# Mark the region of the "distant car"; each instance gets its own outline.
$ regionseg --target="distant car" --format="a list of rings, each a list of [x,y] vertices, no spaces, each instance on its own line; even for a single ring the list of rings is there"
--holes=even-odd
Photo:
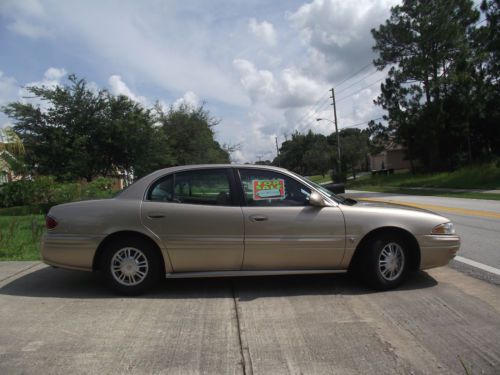
[[[42,240],[41,254],[44,262],[57,267],[89,271],[101,270],[110,286],[120,293],[131,295],[143,293],[162,277],[168,278],[323,273],[350,270],[356,271],[371,287],[384,290],[397,287],[411,271],[446,265],[459,249],[460,241],[450,220],[431,212],[404,206],[372,202],[359,202],[336,196],[321,186],[287,170],[268,166],[232,165],[193,165],[159,170],[137,181],[112,199],[75,202],[51,207],[46,219],[47,231]]]

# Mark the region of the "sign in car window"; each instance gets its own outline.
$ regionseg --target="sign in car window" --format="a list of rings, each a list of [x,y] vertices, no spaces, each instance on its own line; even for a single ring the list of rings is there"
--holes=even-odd
[[[252,180],[253,195],[253,199],[256,200],[281,199],[285,199],[285,183],[284,179],[273,179],[271,180]]]

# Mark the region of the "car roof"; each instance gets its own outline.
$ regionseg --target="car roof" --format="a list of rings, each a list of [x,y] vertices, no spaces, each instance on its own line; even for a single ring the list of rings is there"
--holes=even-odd
[[[175,172],[183,170],[200,169],[206,169],[229,168],[255,168],[273,170],[282,172],[286,172],[291,173],[286,169],[274,166],[266,165],[244,164],[194,164],[192,165],[187,165],[171,167],[158,170],[152,173],[157,173],[162,174],[171,172]]]

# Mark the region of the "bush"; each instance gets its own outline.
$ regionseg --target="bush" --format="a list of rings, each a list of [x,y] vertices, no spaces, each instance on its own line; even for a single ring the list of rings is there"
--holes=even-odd
[[[25,204],[43,205],[56,203],[56,191],[57,185],[53,177],[47,176],[40,176],[31,182],[33,187],[33,191],[32,196],[29,202],[25,202]]]
[[[0,207],[7,207],[20,206],[25,205],[30,201],[33,194],[33,183],[30,181],[16,181],[5,184],[0,187]]]
[[[53,177],[47,176],[41,176],[32,181],[27,180],[11,182],[0,186],[0,207],[30,206],[30,212],[37,209],[46,212],[54,205],[69,202],[81,200],[110,198],[115,192],[113,189],[113,180],[108,178],[99,178],[89,183],[57,183]]]
[[[113,186],[113,180],[108,178],[100,177],[93,181],[83,186],[81,197],[83,199],[102,199],[111,197],[114,193]]]
[[[15,207],[1,208],[0,209],[0,216],[21,216],[32,215],[41,214],[42,212],[41,208],[37,206],[13,206]]]

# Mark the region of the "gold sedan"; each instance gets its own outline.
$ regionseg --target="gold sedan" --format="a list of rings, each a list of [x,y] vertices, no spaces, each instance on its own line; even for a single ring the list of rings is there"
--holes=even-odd
[[[410,271],[446,265],[455,255],[461,243],[450,220],[434,213],[400,205],[369,202],[360,202],[340,197],[303,177],[281,168],[244,165],[194,165],[159,170],[137,181],[112,199],[68,203],[53,207],[47,215],[47,232],[42,241],[41,253],[44,263],[57,267],[90,271],[102,271],[109,285],[118,292],[130,295],[144,293],[163,275],[167,278],[322,273],[353,270],[372,287],[381,290],[398,287]]]

